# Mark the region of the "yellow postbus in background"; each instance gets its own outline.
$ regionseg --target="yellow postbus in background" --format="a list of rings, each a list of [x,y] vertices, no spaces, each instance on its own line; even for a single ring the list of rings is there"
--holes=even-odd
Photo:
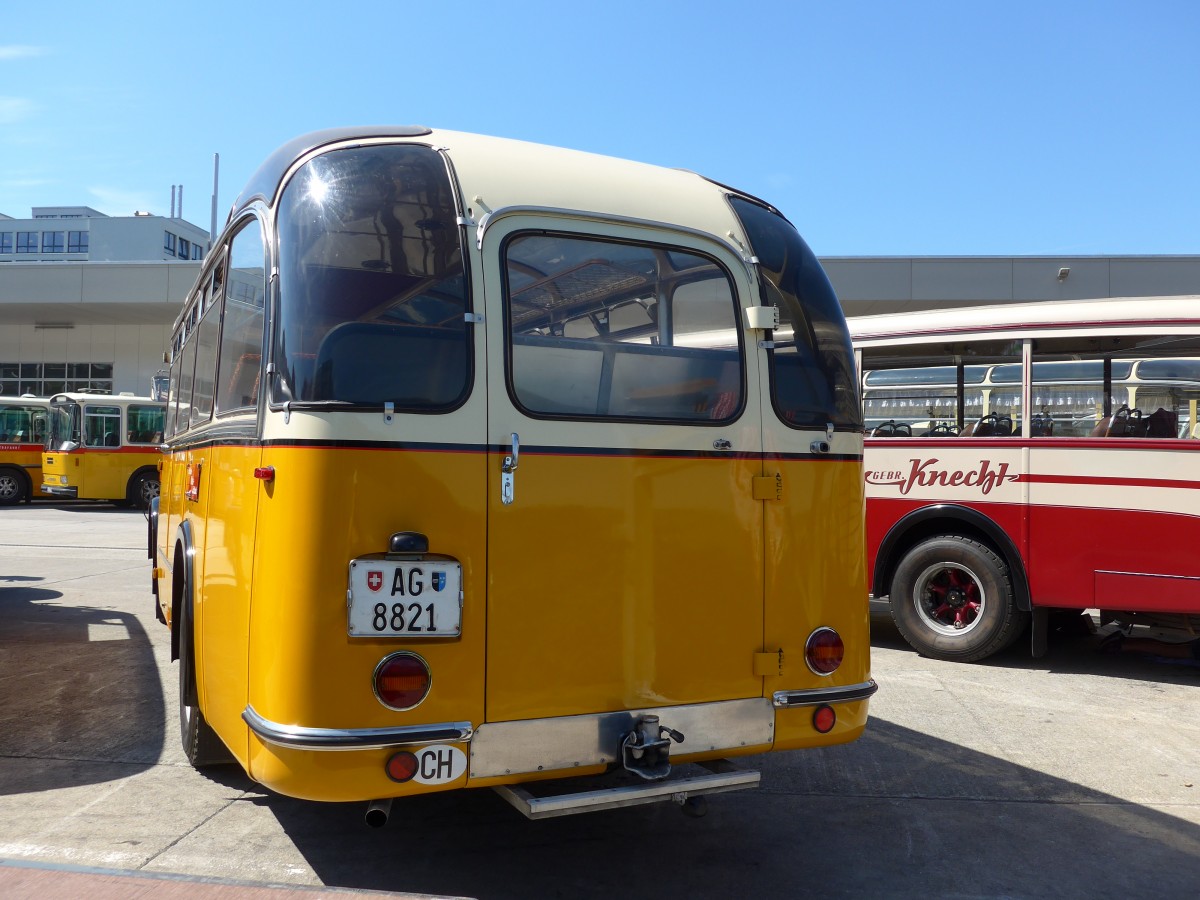
[[[19,397],[0,397],[0,506],[29,502],[38,492],[41,482],[42,452],[48,429],[49,400],[26,395]]]
[[[103,500],[146,508],[159,491],[158,466],[166,405],[146,396],[62,393],[49,398],[50,426],[42,459],[42,492],[57,498]]]
[[[383,823],[392,797],[468,787],[493,787],[531,818],[751,787],[760,776],[728,758],[848,742],[863,733],[871,693],[863,523],[862,414],[846,325],[824,271],[791,224],[769,204],[691,173],[519,142],[420,128],[321,131],[289,142],[263,164],[236,203],[173,330],[161,495],[149,516],[154,593],[178,660],[181,738],[194,766],[236,761],[258,782],[285,795],[324,801],[369,801],[368,822]],[[581,790],[569,776],[600,776],[604,785]]]

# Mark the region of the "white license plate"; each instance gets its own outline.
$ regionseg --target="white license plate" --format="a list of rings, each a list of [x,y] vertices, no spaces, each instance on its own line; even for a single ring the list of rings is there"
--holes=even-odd
[[[390,560],[358,559],[350,562],[348,603],[349,615],[349,634],[353,636],[400,636],[408,638],[454,637],[461,633],[462,566],[457,562],[444,560],[395,562]]]

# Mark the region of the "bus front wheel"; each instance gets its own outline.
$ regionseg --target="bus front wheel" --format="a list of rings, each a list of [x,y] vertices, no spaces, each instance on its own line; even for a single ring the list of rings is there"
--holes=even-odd
[[[979,542],[960,535],[941,535],[917,544],[907,552],[896,569],[891,584],[890,607],[893,620],[904,638],[923,655],[948,661],[971,662],[988,657],[1013,643],[1027,624],[1028,613],[1018,609],[1008,566],[992,549]]]
[[[181,738],[186,757],[193,767],[201,769],[233,762],[233,758],[221,740],[205,719],[199,707],[195,673],[191,616],[185,612],[179,618],[180,637],[179,674],[179,715]]]
[[[2,468],[0,472],[0,506],[18,504],[28,496],[28,490],[24,475],[20,472],[12,469]]]
[[[149,472],[139,472],[131,479],[127,487],[126,502],[138,509],[144,510],[148,508],[151,501],[160,494],[160,485],[156,474]]]

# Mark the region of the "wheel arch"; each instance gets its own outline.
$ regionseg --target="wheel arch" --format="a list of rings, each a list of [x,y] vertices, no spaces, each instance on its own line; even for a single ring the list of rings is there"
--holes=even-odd
[[[990,518],[974,509],[956,504],[935,504],[910,512],[894,523],[885,536],[877,552],[871,587],[874,597],[886,596],[889,592],[892,578],[901,559],[912,547],[926,539],[943,534],[956,534],[976,540],[987,545],[1003,559],[1011,575],[1014,594],[1018,609],[1031,612],[1032,606],[1027,575],[1022,555],[1007,533]]]
[[[180,658],[180,631],[179,624],[182,616],[192,617],[193,612],[194,568],[195,551],[191,523],[185,520],[178,528],[173,552],[172,581],[171,656],[172,662]]]

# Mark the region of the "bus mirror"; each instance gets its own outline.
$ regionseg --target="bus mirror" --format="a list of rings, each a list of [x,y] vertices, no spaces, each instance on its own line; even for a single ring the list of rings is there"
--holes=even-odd
[[[744,309],[748,329],[756,330],[770,330],[778,328],[780,319],[778,306],[754,306]]]

